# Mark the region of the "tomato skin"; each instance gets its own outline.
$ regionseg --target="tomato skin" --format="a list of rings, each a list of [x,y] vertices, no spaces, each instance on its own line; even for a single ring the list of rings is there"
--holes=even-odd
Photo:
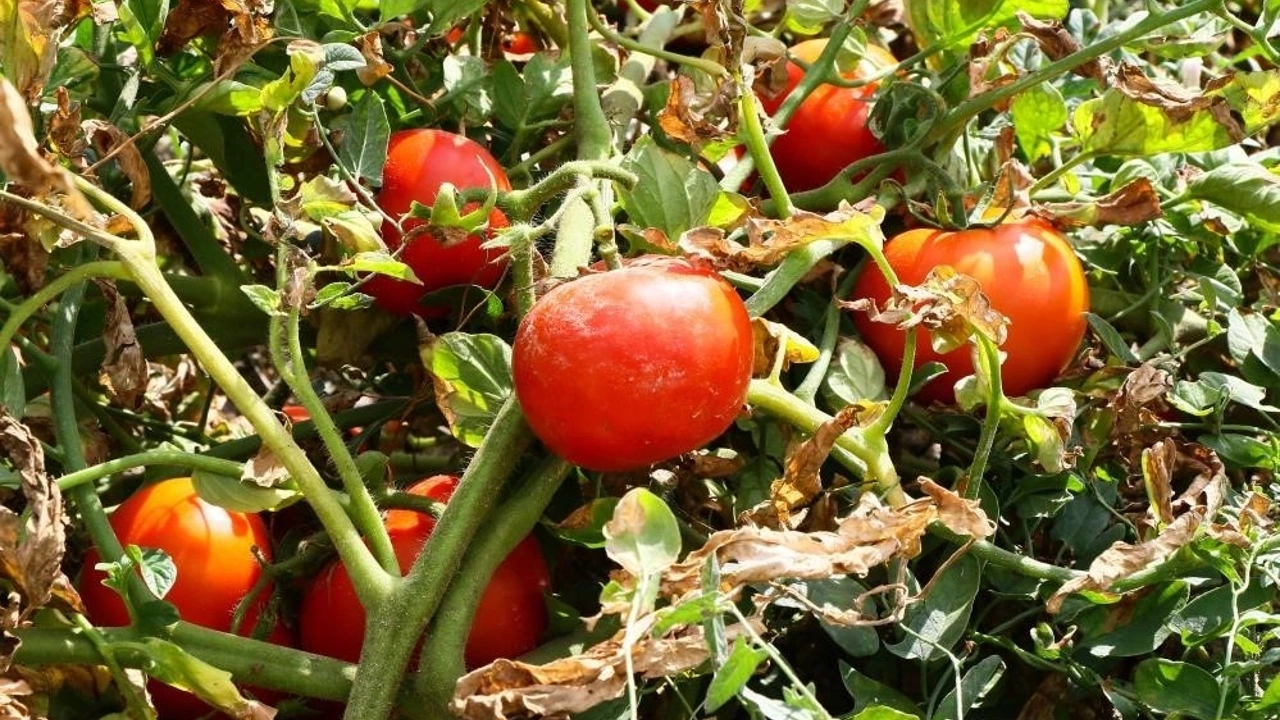
[[[1007,339],[1000,349],[1007,354],[1001,373],[1003,388],[1007,395],[1016,396],[1047,386],[1074,356],[1086,330],[1089,294],[1083,269],[1067,240],[1049,224],[1037,219],[1011,221],[990,229],[977,228],[954,232],[921,228],[907,231],[893,238],[885,245],[885,256],[903,284],[920,284],[934,266],[947,265],[978,280],[993,307],[1010,319]],[[974,372],[971,349],[968,345],[941,356],[932,350],[925,330],[917,329],[916,367],[931,361],[943,362],[950,370],[921,389],[916,396],[926,401],[954,402],[954,382]],[[889,369],[899,369],[907,334],[890,325],[872,322],[864,312],[853,315],[858,331]],[[890,296],[890,287],[879,269],[870,262],[853,287],[852,298],[872,298],[880,307]]]
[[[164,599],[174,604],[186,622],[221,631],[230,631],[235,607],[257,582],[264,571],[252,552],[255,546],[266,561],[271,561],[270,534],[261,516],[230,511],[199,499],[191,478],[173,478],[144,487],[119,506],[110,516],[109,522],[123,544],[165,550],[179,571],[175,583]],[[102,627],[128,626],[131,622],[125,604],[115,591],[102,584],[106,574],[93,567],[100,561],[93,550],[86,557],[79,587],[90,621]],[[161,718],[188,718],[208,714],[210,707],[193,695],[154,681],[148,685]],[[260,596],[261,600],[248,610],[239,634],[249,636],[272,590],[269,585]],[[278,645],[293,645],[293,637],[282,624],[277,623],[266,639]]]
[[[753,337],[747,310],[735,291],[712,271],[679,259],[650,257],[615,271],[586,276],[552,289],[531,310],[518,329],[513,348],[514,388],[532,430],[554,453],[582,467],[604,472],[639,468],[695,450],[727,430],[743,407],[753,364]]]
[[[521,31],[516,31],[504,38],[502,42],[502,48],[505,54],[517,56],[527,56],[535,53],[540,49],[537,37],[530,33]]]
[[[824,83],[815,88],[799,106],[788,124],[786,133],[776,138],[771,146],[771,153],[784,184],[790,192],[806,191],[823,186],[851,163],[885,151],[884,147],[866,125],[878,84],[872,83],[856,88],[844,88]],[[856,70],[841,76],[851,80],[870,76],[898,62],[888,52],[876,46],[868,46],[867,53]],[[788,81],[784,89],[774,96],[760,96],[762,107],[773,116],[803,78],[805,71],[794,62],[787,62]],[[790,55],[811,65],[825,49],[826,39],[815,39],[800,43],[790,49]]]
[[[389,216],[398,217],[408,212],[413,201],[431,206],[443,184],[450,183],[458,190],[493,187],[498,190],[510,190],[511,186],[504,170],[484,147],[463,136],[436,129],[410,129],[391,135],[381,190],[377,197],[378,204]],[[501,211],[494,209],[488,214],[489,229],[485,237],[473,235],[446,247],[439,238],[425,233],[413,234],[400,259],[413,270],[422,285],[378,275],[370,278],[363,287],[385,310],[404,315],[415,313],[424,317],[439,317],[447,314],[447,308],[422,306],[419,301],[429,292],[453,285],[471,284],[493,289],[498,284],[506,268],[505,252],[501,249],[483,250],[480,245],[510,223]],[[399,249],[403,238],[392,223],[384,222],[381,235],[391,251]],[[424,224],[420,219],[408,219],[401,225],[406,232]]]
[[[548,623],[543,595],[550,582],[549,572],[535,540],[531,535],[520,542],[497,568],[481,598],[464,652],[467,667],[478,667],[498,658],[518,656],[535,648]],[[299,630],[301,648],[351,662],[357,662],[364,637],[366,614],[358,599],[349,575],[341,563],[335,561],[316,576],[305,595],[300,613]],[[427,541],[437,522],[430,515],[407,510],[391,510],[385,521],[401,571],[407,572]],[[414,483],[407,492],[446,503],[459,483],[455,476],[439,475]]]

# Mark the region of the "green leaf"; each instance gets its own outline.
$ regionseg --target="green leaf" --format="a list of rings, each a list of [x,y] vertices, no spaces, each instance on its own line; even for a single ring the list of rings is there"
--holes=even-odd
[[[611,520],[604,526],[605,550],[611,559],[637,578],[645,578],[654,576],[671,566],[678,558],[681,547],[680,531],[675,515],[661,498],[644,488],[634,488],[625,494],[616,507]]]
[[[432,21],[428,29],[428,34],[436,34],[445,32],[460,20],[477,13],[484,8],[489,0],[428,0],[427,5],[431,10]],[[417,7],[423,7],[420,3]]]
[[[654,637],[661,637],[676,627],[702,623],[731,611],[731,602],[727,597],[713,590],[696,595],[691,599],[674,606],[665,607],[658,611],[659,619],[653,626],[650,634]]]
[[[1073,117],[1073,125],[1085,152],[1124,156],[1142,156],[1173,152],[1203,152],[1229,147],[1280,119],[1280,70],[1235,74],[1228,82],[1207,92],[1206,97],[1224,99],[1226,107],[1195,109],[1173,115],[1160,108],[1134,100],[1117,89],[1108,89],[1102,97],[1087,101],[1078,107]]]
[[[624,167],[637,175],[639,180],[633,189],[620,192],[624,207],[633,223],[640,226],[658,228],[670,238],[677,238],[687,230],[705,222],[719,194],[718,186],[713,176],[697,167],[689,159],[660,147],[650,136],[643,136],[632,148],[623,162]]]
[[[919,715],[908,713],[889,707],[881,705],[875,705],[864,709],[852,718],[852,720],[912,720],[920,717]]]
[[[1280,408],[1265,404],[1266,390],[1234,376],[1216,372],[1203,372],[1195,382],[1181,381],[1176,382],[1169,399],[1180,409],[1199,415],[1206,414],[1221,402],[1232,401],[1262,412],[1280,412]]]
[[[492,86],[489,71],[483,59],[474,56],[449,54],[443,61],[443,81],[447,93],[440,103],[458,103],[464,108],[463,117],[477,123],[485,121],[492,112],[493,102]]]
[[[1010,110],[1018,141],[1030,161],[1034,162],[1053,154],[1052,135],[1063,127],[1068,119],[1068,110],[1062,95],[1053,84],[1043,83],[1027,90],[1016,96],[1011,103]]]
[[[22,417],[26,402],[26,394],[25,385],[15,349],[11,347],[0,348],[0,410],[14,417]]]
[[[1235,163],[1216,167],[1190,181],[1185,190],[1187,197],[1211,202],[1246,218],[1254,225],[1275,232],[1280,232],[1280,177],[1257,163]]]
[[[192,477],[196,492],[205,501],[234,512],[255,513],[279,509],[291,504],[301,498],[300,492],[295,488],[284,485],[272,487],[264,487],[253,483],[243,482],[237,478],[201,470],[196,470]]]
[[[327,69],[336,72],[348,71],[366,67],[367,61],[361,52],[351,45],[344,43],[327,43],[322,46],[324,54],[324,62]]]
[[[1232,307],[1228,313],[1227,344],[1233,360],[1240,365],[1247,363],[1250,357],[1254,358],[1274,374],[1280,377],[1280,329],[1274,321],[1260,314],[1243,314],[1237,307]]]
[[[1255,577],[1249,586],[1237,597],[1233,585],[1225,584],[1204,593],[1182,607],[1169,621],[1170,628],[1179,634],[1184,645],[1189,648],[1198,646],[1220,638],[1228,632],[1236,615],[1267,603],[1275,597],[1275,587],[1264,583]]]
[[[896,688],[882,683],[862,673],[841,661],[840,670],[845,687],[855,700],[855,711],[862,712],[881,708],[894,710],[909,718],[918,718],[923,717],[916,705],[904,694]]]
[[[1265,442],[1251,436],[1232,433],[1202,435],[1197,438],[1198,442],[1214,450],[1227,465],[1234,469],[1260,469],[1275,470],[1280,469],[1280,450],[1274,442]]]
[[[176,580],[178,571],[170,556],[162,550],[129,545],[125,549],[125,553],[120,563],[98,563],[97,568],[107,573],[107,584],[123,594],[128,586],[126,575],[136,569],[150,592],[158,598],[163,598],[169,591]]]
[[[937,705],[937,711],[931,720],[957,720],[973,709],[981,707],[984,701],[995,689],[1004,673],[1005,667],[1004,661],[999,656],[987,656],[963,674],[960,684],[960,695],[958,701],[956,689],[952,689]]]
[[[901,642],[885,645],[893,654],[906,659],[938,660],[945,657],[945,651],[953,646],[963,635],[980,583],[982,572],[981,562],[971,555],[966,555],[947,567],[931,581],[932,588],[924,600],[909,606],[905,612],[902,625],[915,633],[905,635]]]
[[[724,664],[717,668],[706,691],[704,709],[708,712],[714,712],[734,697],[745,685],[760,665],[768,656],[767,652],[754,648],[740,635],[736,640],[727,660]]]
[[[387,251],[360,252],[349,259],[343,266],[357,273],[374,273],[417,284],[422,283],[407,264],[393,258]]]
[[[231,674],[201,660],[190,654],[179,645],[154,637],[145,637],[140,641],[150,661],[146,667],[147,676],[195,694],[206,702],[237,717],[261,717],[261,704],[243,697],[233,682]]]
[[[836,347],[828,373],[823,379],[820,389],[829,408],[838,409],[862,401],[870,400],[875,401],[888,399],[885,371],[877,356],[865,343],[853,338],[841,339]]]
[[[759,712],[767,720],[818,720],[828,716],[824,713],[804,706],[794,699],[778,700],[756,692],[749,687],[743,686],[740,691],[742,700]]]
[[[437,402],[455,438],[469,447],[476,448],[480,446],[498,410],[512,392],[511,361],[511,347],[501,338],[495,335],[452,332],[441,335],[420,348],[422,359],[432,376]]]
[[[231,116],[239,116],[243,117],[255,114],[262,109],[262,93],[260,88],[233,80],[223,80],[216,83],[214,87],[203,95],[194,107],[200,110]]]
[[[909,24],[922,48],[942,43],[951,47],[966,46],[981,33],[1000,27],[1012,27],[1016,25],[1016,12],[1021,11],[1040,19],[1063,19],[1070,7],[1068,0],[916,0],[905,3]]]
[[[841,0],[789,0],[786,4],[785,24],[791,31],[804,35],[815,35],[821,32],[823,28],[833,21],[840,18],[843,14],[845,3]]]
[[[127,42],[138,50],[139,58],[144,66],[151,64],[154,58],[154,47],[163,30],[165,22],[170,10],[170,0],[125,0],[117,5],[120,25],[123,29],[123,36]]]
[[[1221,690],[1216,679],[1204,669],[1190,664],[1161,658],[1149,658],[1138,665],[1134,674],[1134,690],[1142,702],[1159,713],[1184,715],[1205,720],[1210,720],[1219,717],[1218,706],[1221,696]],[[1235,703],[1228,701],[1226,717],[1230,717]]]
[[[353,108],[351,115],[334,123],[335,129],[343,129],[343,141],[337,148],[338,160],[359,179],[375,186],[381,185],[383,170],[387,157],[390,134],[390,125],[383,101],[377,93],[365,92]]]
[[[270,316],[282,314],[280,310],[280,299],[278,293],[273,289],[264,285],[244,285],[239,287],[258,309]]]
[[[1120,333],[1106,319],[1091,312],[1086,314],[1086,318],[1090,326],[1109,352],[1127,365],[1138,364],[1138,359]]]
[[[1076,647],[1098,657],[1134,657],[1150,653],[1160,646],[1171,633],[1168,621],[1186,604],[1189,594],[1187,582],[1175,581],[1160,587],[1158,591],[1150,593],[1138,601],[1127,623],[1110,630],[1112,608],[1100,607],[1090,610],[1088,616],[1081,616],[1079,623],[1083,631],[1084,638]]]
[[[261,104],[264,109],[273,113],[279,112],[295,103],[312,84],[323,63],[323,52],[318,45],[310,42],[297,41],[288,47],[290,65],[280,77],[266,84],[261,91]]]

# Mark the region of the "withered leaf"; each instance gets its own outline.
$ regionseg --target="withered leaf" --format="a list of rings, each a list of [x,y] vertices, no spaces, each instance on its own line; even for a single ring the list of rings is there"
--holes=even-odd
[[[1150,363],[1144,363],[1127,375],[1119,390],[1110,401],[1109,407],[1116,412],[1116,420],[1113,433],[1118,437],[1126,437],[1134,434],[1152,422],[1153,415],[1148,408],[1160,402],[1172,388],[1173,382],[1170,374]]]
[[[540,665],[502,659],[471,672],[458,680],[452,705],[454,713],[467,720],[515,720],[519,718],[564,718],[620,696],[625,692],[628,675],[623,638],[625,631],[620,631],[617,635],[578,654]],[[690,671],[707,660],[707,641],[701,626],[693,626],[660,638],[645,637],[630,647],[632,667],[636,675],[645,678],[669,677]],[[740,623],[725,628],[726,639],[731,642],[747,631]]]
[[[130,206],[138,210],[146,205],[151,195],[151,183],[149,171],[142,155],[131,137],[110,123],[99,119],[92,119],[84,122],[85,133],[101,154],[112,154],[129,180],[131,187]]]
[[[670,93],[666,105],[658,114],[658,122],[663,131],[676,140],[690,145],[696,149],[705,143],[724,138],[729,132],[714,120],[723,117],[727,109],[722,102],[718,102],[714,97],[710,103],[706,102],[704,95],[698,92],[692,79],[681,74],[670,84]]]
[[[57,108],[48,120],[48,134],[50,146],[56,151],[67,158],[79,158],[87,147],[87,142],[82,124],[80,104],[71,101],[69,92],[66,87],[58,87],[56,91]]]
[[[750,511],[751,519],[757,523],[771,528],[792,527],[792,511],[810,503],[823,489],[819,471],[840,436],[850,429],[867,423],[880,414],[877,408],[856,404],[845,407],[831,419],[820,426],[811,437],[797,444],[787,455],[784,476],[770,484],[770,499]]]
[[[1087,202],[1044,203],[1036,207],[1036,214],[1061,223],[1083,226],[1134,225],[1163,217],[1160,198],[1148,178],[1140,178],[1101,198]]]
[[[1208,111],[1231,135],[1236,142],[1243,139],[1245,133],[1238,120],[1233,117],[1231,107],[1227,100],[1220,95],[1210,96],[1171,82],[1154,80],[1146,75],[1141,68],[1130,63],[1121,63],[1108,74],[1107,85],[1115,88],[1133,100],[1158,108],[1176,122],[1182,122],[1191,119],[1196,113]]]
[[[812,363],[821,355],[819,349],[802,336],[791,330],[786,325],[761,318],[752,318],[752,325],[754,350],[753,375],[768,376],[775,368],[776,364],[780,362],[783,370],[796,363]]]
[[[163,55],[182,49],[193,39],[203,36],[219,36],[215,68],[217,74],[237,66],[275,35],[271,25],[272,3],[267,0],[183,0],[180,6],[168,15],[157,47]]]
[[[1041,22],[1025,12],[1019,11],[1017,17],[1025,32],[1035,38],[1043,53],[1051,60],[1059,60],[1080,50],[1082,46],[1060,22]],[[1110,62],[1107,57],[1093,59],[1075,68],[1072,72],[1082,77],[1094,79],[1105,85],[1106,81],[1106,72]]]
[[[383,55],[382,35],[378,32],[370,32],[358,37],[355,41],[366,63],[364,67],[357,68],[356,73],[360,82],[366,86],[370,86],[393,72],[393,66],[386,61]]]
[[[104,323],[104,335],[105,353],[99,377],[101,383],[113,401],[126,408],[136,409],[148,383],[147,365],[125,302],[111,281],[95,281],[105,299],[107,308]]]
[[[744,245],[728,240],[723,231],[713,228],[694,228],[680,237],[679,246],[687,254],[706,259],[720,269],[748,272],[764,267],[771,267],[782,261],[793,250],[815,241],[830,239],[851,240],[860,239],[868,242],[883,243],[878,224],[883,220],[882,210],[863,213],[843,202],[838,209],[824,215],[798,210],[789,219],[779,220],[761,217],[748,218],[746,225],[748,245]]]
[[[249,461],[245,463],[241,478],[242,482],[266,488],[276,487],[284,483],[290,476],[287,469],[274,453],[264,445]]]
[[[1069,581],[1060,587],[1046,603],[1046,609],[1051,615],[1059,612],[1065,599],[1072,594],[1085,591],[1108,592],[1116,582],[1164,560],[1192,541],[1196,537],[1204,518],[1197,512],[1189,512],[1179,517],[1151,540],[1136,545],[1121,541],[1115,543],[1092,562],[1086,574]]]
[[[0,446],[11,459],[19,475],[23,493],[27,500],[26,519],[9,509],[0,507],[0,572],[21,594],[27,613],[48,603],[53,596],[57,581],[67,582],[60,569],[65,547],[65,518],[61,493],[56,483],[48,475],[45,468],[43,452],[38,439],[13,417],[0,414]],[[68,598],[64,586],[58,595],[74,601],[72,609],[79,609],[79,598],[72,593]]]
[[[918,326],[929,329],[934,352],[945,353],[962,347],[976,331],[1000,345],[1006,340],[1009,321],[991,306],[978,281],[970,276],[959,273],[948,265],[934,267],[920,286],[898,285],[882,311],[869,299],[841,301],[839,306],[857,311],[867,311],[872,321],[895,325],[904,331]]]
[[[0,33],[0,55],[5,61],[5,76],[14,82],[23,99],[32,102],[37,101],[54,66],[63,30],[88,15],[93,4],[90,0],[11,0],[3,5],[0,14],[4,19]]]
[[[1172,498],[1172,486],[1173,468],[1177,459],[1177,446],[1171,438],[1165,438],[1162,442],[1144,450],[1141,455],[1141,469],[1148,496],[1154,503],[1150,510],[1158,524],[1168,523],[1173,521]]]
[[[929,478],[921,477],[919,481],[920,489],[933,500],[937,509],[937,521],[954,533],[976,539],[984,538],[994,534],[995,528],[977,500],[963,498],[952,491],[937,484]]]
[[[35,138],[31,117],[23,97],[7,78],[0,76],[0,171],[11,181],[19,183],[36,193],[44,193],[54,189],[68,190],[70,186],[60,169],[50,164],[39,152],[39,145]]]

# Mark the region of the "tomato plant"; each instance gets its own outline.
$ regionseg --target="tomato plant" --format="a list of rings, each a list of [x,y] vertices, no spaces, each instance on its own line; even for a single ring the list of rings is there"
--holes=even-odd
[[[742,409],[753,362],[752,332],[745,307],[734,290],[710,271],[678,259],[648,258],[619,270],[590,275],[553,289],[532,309],[518,329],[513,350],[513,369],[516,394],[535,434],[557,454],[582,467],[600,470],[626,470],[645,466],[697,449],[725,431]]]
[[[270,534],[264,521],[257,515],[230,511],[200,499],[191,478],[173,478],[149,485],[134,493],[111,514],[110,523],[122,543],[164,551],[172,560],[177,572],[176,580],[164,599],[177,607],[182,619],[200,626],[223,631],[231,630],[235,609],[260,579],[264,571],[255,552],[266,562],[271,562]],[[129,611],[118,592],[102,583],[107,576],[95,567],[98,561],[96,553],[89,552],[78,587],[91,621],[102,626],[124,626],[130,623]],[[194,696],[155,681],[150,687],[162,716],[175,719],[200,716],[210,708]],[[249,636],[272,592],[269,583],[246,613],[238,632]],[[292,646],[292,634],[278,621],[266,637],[270,642]]]
[[[884,147],[867,126],[869,115],[878,83],[870,82],[859,87],[842,87],[826,83],[819,85],[806,97],[792,116],[784,134],[774,140],[771,150],[779,174],[789,191],[796,192],[814,189],[827,183],[849,164],[884,151]],[[871,76],[897,62],[892,55],[878,46],[868,45],[866,53],[855,69],[841,74],[844,79],[855,80]],[[803,78],[806,71],[796,62],[787,62],[787,81],[785,87],[775,95],[762,94],[760,99],[765,111],[775,113]],[[826,39],[803,41],[789,50],[790,56],[809,64],[817,60],[826,46]]]
[[[364,287],[380,306],[395,313],[436,317],[448,312],[444,307],[428,307],[421,304],[424,294],[454,285],[476,285],[487,288],[495,287],[505,272],[504,250],[485,250],[481,246],[497,229],[507,226],[506,216],[495,208],[489,213],[487,234],[471,234],[451,242],[425,230],[422,220],[408,219],[401,223],[405,236],[389,221],[383,222],[382,235],[389,248],[395,250],[408,241],[399,259],[411,268],[421,284],[380,275],[369,278]],[[396,218],[409,211],[413,202],[431,206],[443,184],[450,183],[457,189],[482,188],[509,190],[511,186],[504,170],[485,148],[463,136],[435,129],[416,129],[397,132],[390,139],[382,187],[377,198],[381,210]]]
[[[975,228],[953,232],[925,228],[910,230],[891,239],[884,247],[885,256],[901,283],[916,285],[936,266],[947,265],[978,280],[993,307],[1012,321],[1002,351],[1008,355],[1000,371],[1005,392],[1017,396],[1048,385],[1074,356],[1087,326],[1085,315],[1089,308],[1089,293],[1080,261],[1065,237],[1045,221],[1029,219],[1006,222],[992,228]],[[935,361],[947,364],[948,372],[931,381],[917,393],[922,400],[951,402],[955,381],[974,372],[971,351],[967,346],[942,355],[934,352],[924,329],[918,329],[916,366]],[[866,313],[857,313],[854,318],[860,333],[887,366],[900,366],[907,334],[890,325],[871,321]],[[890,286],[876,265],[869,263],[853,288],[853,298],[869,298],[881,304],[890,297]]]
[[[494,573],[480,601],[465,649],[465,659],[468,666],[479,666],[498,658],[514,657],[533,649],[548,625],[543,593],[549,584],[549,572],[534,537],[527,537],[515,547]],[[328,566],[313,580],[304,597],[299,616],[300,645],[306,650],[354,662],[358,660],[364,637],[366,614],[358,599],[349,574],[339,562]],[[402,571],[407,571],[422,549],[436,525],[435,519],[428,514],[405,510],[392,510],[387,515],[385,524]],[[456,477],[441,475],[421,480],[408,488],[406,492],[446,503],[459,485]]]

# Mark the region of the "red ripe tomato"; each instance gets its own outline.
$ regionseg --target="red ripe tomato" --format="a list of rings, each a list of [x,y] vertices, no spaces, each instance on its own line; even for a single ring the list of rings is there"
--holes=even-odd
[[[535,53],[539,50],[539,43],[536,37],[531,33],[520,31],[516,31],[504,38],[502,42],[502,48],[505,53],[512,56],[523,57],[531,55]]]
[[[886,150],[866,125],[877,83],[871,83],[855,88],[844,88],[824,83],[816,88],[800,105],[789,122],[785,133],[774,140],[771,152],[781,178],[789,191],[796,192],[814,189],[827,183],[849,164]],[[889,52],[876,46],[868,46],[866,54],[857,69],[841,76],[851,80],[870,76],[898,62]],[[770,115],[775,113],[803,78],[804,70],[794,62],[787,62],[788,82],[778,95],[760,97],[761,104]],[[815,62],[826,46],[826,38],[801,42],[790,50],[790,55],[809,64]]]
[[[260,516],[227,510],[198,498],[191,478],[174,478],[144,487],[121,504],[110,517],[110,523],[123,544],[164,550],[172,559],[178,571],[175,583],[164,599],[174,604],[186,622],[221,631],[230,631],[235,608],[261,577],[263,570],[253,553],[254,547],[269,562],[271,558],[268,528]],[[86,557],[79,590],[91,621],[105,627],[130,625],[129,613],[118,593],[102,584],[105,574],[94,568],[99,560],[94,551]],[[195,696],[155,681],[149,686],[161,718],[191,718],[207,714],[211,708]],[[272,590],[267,587],[256,605],[250,608],[239,632],[248,637]],[[266,640],[281,645],[293,645],[292,636],[282,624],[275,625]]]
[[[669,4],[670,0],[637,0],[637,3],[640,7],[649,12],[654,12],[661,6]]]
[[[979,281],[992,306],[1011,320],[1002,350],[1007,356],[1000,372],[1005,393],[1016,396],[1049,385],[1075,353],[1085,332],[1089,295],[1082,266],[1065,238],[1049,224],[1035,218],[1008,222],[991,229],[972,229],[955,232],[918,228],[896,236],[885,245],[885,255],[902,284],[920,284],[932,268],[944,264]],[[927,401],[954,402],[954,382],[974,372],[971,349],[966,346],[941,356],[933,351],[924,329],[918,329],[916,366],[932,361],[943,362],[950,370],[921,389],[917,396]],[[853,316],[860,333],[882,361],[896,372],[900,365],[907,334],[890,325],[872,322],[864,312]],[[871,298],[881,305],[890,297],[890,287],[879,269],[871,262],[853,287],[853,298]]]
[[[463,136],[435,129],[416,129],[397,132],[391,136],[381,190],[377,198],[380,207],[389,215],[398,217],[409,211],[412,201],[431,206],[443,184],[450,183],[457,189],[488,188],[510,190],[511,186],[503,169],[484,147]],[[438,238],[424,233],[411,234],[409,245],[399,258],[413,270],[421,285],[380,275],[372,277],[363,287],[384,309],[401,314],[416,313],[425,317],[442,317],[448,309],[422,306],[419,302],[426,293],[449,286],[468,284],[491,288],[498,284],[506,268],[503,250],[483,250],[480,245],[497,230],[510,224],[504,214],[495,208],[490,212],[488,237],[472,235],[447,246]],[[392,223],[385,222],[382,231],[384,241],[393,252],[401,245],[402,237]],[[405,232],[422,225],[422,220],[406,220],[402,225]]]
[[[535,540],[530,536],[517,545],[496,570],[481,598],[465,649],[465,661],[468,667],[478,667],[499,658],[518,656],[534,648],[548,625],[543,593],[549,585],[549,572]],[[364,637],[366,615],[347,572],[340,562],[333,562],[314,579],[303,600],[299,628],[301,645],[305,650],[353,662],[358,660]],[[402,572],[407,572],[427,541],[437,522],[430,515],[406,510],[393,510],[388,513],[385,523]],[[441,475],[423,480],[408,488],[408,492],[446,503],[459,483],[456,477]]]
[[[309,421],[311,417],[308,410],[304,406],[297,404],[286,404],[281,408],[282,413],[289,419],[291,423],[297,424]]]
[[[713,272],[676,258],[646,258],[622,269],[583,277],[553,289],[535,305],[519,327],[514,343],[513,366],[515,390],[533,432],[554,452],[577,465],[594,470],[619,471],[643,467],[697,449],[727,430],[742,408],[753,365],[753,337],[747,310],[736,292]]]

